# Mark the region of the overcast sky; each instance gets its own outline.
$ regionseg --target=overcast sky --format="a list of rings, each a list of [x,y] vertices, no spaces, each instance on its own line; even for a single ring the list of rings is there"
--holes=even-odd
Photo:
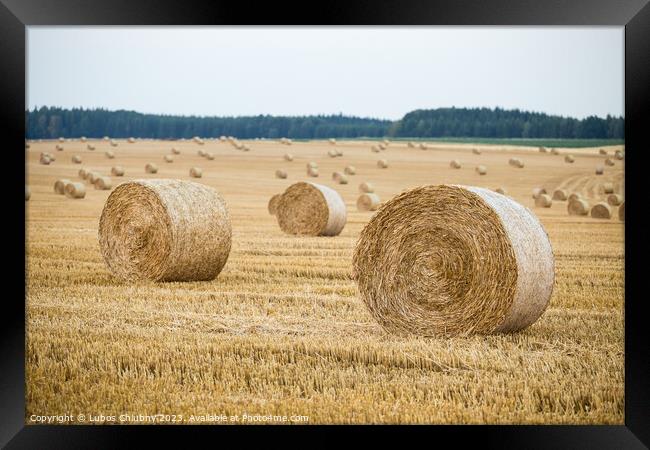
[[[624,36],[622,27],[244,27],[28,27],[27,106],[100,107],[152,113],[191,115],[296,115],[342,113],[348,115],[397,119],[413,109],[444,107],[491,107],[516,108],[582,118],[589,115],[624,115]]]

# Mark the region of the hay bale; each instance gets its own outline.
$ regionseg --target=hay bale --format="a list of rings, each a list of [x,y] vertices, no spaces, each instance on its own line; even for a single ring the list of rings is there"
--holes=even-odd
[[[540,146],[542,147],[538,147],[540,148],[538,149],[540,153],[548,153],[548,149],[546,147]]]
[[[341,184],[348,184],[348,180],[346,176],[343,173],[336,171],[332,173],[332,178],[336,183]]]
[[[87,140],[86,137],[82,136],[80,139],[80,140],[82,143],[86,143]]]
[[[377,210],[381,203],[379,198],[376,194],[372,193],[364,193],[358,197],[357,202],[357,207],[358,211],[364,212],[369,211],[373,211]]]
[[[614,192],[614,187],[613,183],[609,182],[606,182],[601,185],[600,186],[600,191],[604,194],[610,194]]]
[[[540,195],[545,194],[547,194],[547,192],[545,188],[541,188],[537,187],[539,188],[534,188],[532,191],[532,195],[533,199],[537,199]]]
[[[328,152],[328,156],[332,158],[334,158],[338,156],[338,154],[335,149],[330,149]]]
[[[63,151],[64,149],[65,148],[61,145],[58,145],[57,143],[56,147],[55,147],[57,151]]]
[[[197,153],[199,157],[205,157],[206,153],[207,152],[203,149],[199,149]]]
[[[600,149],[599,150],[599,154],[602,155],[606,155],[608,154],[607,150],[606,150],[602,148]]]
[[[401,335],[448,336],[482,333],[503,333],[523,329],[535,322],[545,310],[549,302],[554,284],[554,258],[548,236],[537,218],[527,209],[510,198],[483,188],[441,185],[419,187],[405,192],[385,203],[362,230],[353,255],[353,277],[357,283],[360,295],[372,315],[387,331]]]
[[[387,148],[385,144],[382,143],[378,145],[379,150],[382,151],[386,150],[386,148]]]
[[[509,165],[510,165],[517,168],[523,168],[524,166],[524,164],[522,160],[518,158],[514,157],[509,159]]]
[[[371,151],[375,153],[379,153],[380,151],[379,147],[375,146],[372,146],[371,149]]]
[[[317,163],[312,161],[308,163],[307,164],[306,166],[308,170],[310,168],[317,169],[319,168]]]
[[[278,206],[280,202],[282,194],[274,194],[270,199],[267,205],[268,212],[272,215],[276,215]]]
[[[623,198],[620,194],[612,193],[607,196],[607,203],[612,206],[618,206],[623,202]]]
[[[568,202],[578,199],[582,199],[581,195],[578,193],[574,193],[576,192],[572,193],[568,196],[567,201],[570,201]]]
[[[617,160],[622,160],[624,159],[624,155],[622,151],[618,150],[617,150],[614,155]]]
[[[153,163],[147,163],[145,166],[145,172],[148,173],[153,174],[157,173],[158,169],[157,165]]]
[[[619,207],[618,210],[618,216],[620,221],[624,221],[625,219],[625,202],[623,201]]]
[[[284,160],[287,161],[293,161],[294,158],[292,154],[288,153],[285,153],[284,156]]]
[[[367,182],[363,182],[359,185],[359,189],[358,187],[360,193],[374,193],[374,187],[371,183]]]
[[[58,140],[61,144],[62,143],[66,141],[65,140],[63,137],[59,137]]]
[[[172,147],[171,152],[172,154],[177,155],[181,153],[180,150],[174,147]]]
[[[112,181],[110,177],[104,176],[100,176],[93,182],[95,189],[100,190],[110,190],[112,186]]]
[[[336,151],[336,155],[340,157],[341,156],[343,156],[343,152],[339,149],[338,148],[334,151]]]
[[[566,156],[565,154],[564,161],[567,163],[574,163],[575,159],[573,155],[569,154],[567,154]]]
[[[161,179],[151,180],[136,180],[120,184],[108,197],[101,215],[99,225],[99,242],[102,255],[107,266],[114,276],[125,281],[147,280],[160,281],[203,281],[212,280],[221,272],[229,256],[232,233],[230,217],[225,202],[218,192],[208,186],[188,181]]]
[[[89,151],[93,151],[97,148],[95,146],[91,144],[87,144],[87,148]]]
[[[277,210],[278,224],[285,233],[316,236],[336,236],[342,231],[346,223],[347,215],[345,204],[340,195],[331,188],[319,184],[304,182],[299,182],[290,186],[283,194]]]
[[[31,193],[29,188],[26,184],[25,186],[25,201],[28,201],[30,199],[31,195]]]
[[[552,148],[554,149],[551,149],[551,154],[555,155],[559,155],[560,153],[556,148]]]
[[[556,189],[553,193],[552,200],[566,201],[568,197],[566,190],[562,189]]]
[[[473,154],[480,155],[482,153],[480,149],[478,148],[473,148],[472,151]]]
[[[42,153],[39,159],[39,163],[45,165],[49,165],[51,162],[50,156],[43,154]]]
[[[275,172],[275,174],[276,178],[285,179],[287,178],[287,173],[285,170],[281,169],[277,169]]]
[[[90,184],[94,184],[99,177],[101,177],[101,175],[99,172],[93,171],[89,171],[86,179]]]
[[[377,164],[378,168],[388,168],[388,163],[385,159],[381,159],[377,161]]]
[[[356,173],[356,168],[353,166],[346,166],[344,169],[344,173],[348,175],[355,175]]]
[[[535,200],[535,206],[538,207],[550,208],[552,205],[552,200],[550,196],[546,194],[540,194]]]
[[[129,142],[127,143],[135,143],[135,139],[133,137],[129,137],[127,141]]]
[[[309,167],[307,169],[307,175],[310,177],[318,177],[319,175],[319,171],[317,168]]]
[[[330,145],[336,145],[336,140],[332,138],[331,138],[328,140]]]
[[[107,151],[106,150],[105,155],[108,159],[114,159],[115,157],[115,155],[113,151]]]
[[[58,179],[54,184],[54,191],[56,194],[63,195],[65,194],[65,185],[71,182],[69,179]]]
[[[606,158],[605,161],[605,165],[610,166],[614,166],[615,164],[614,160],[613,160],[610,158]]]
[[[419,148],[423,150],[427,150],[428,147],[426,143],[420,143],[419,146]]]
[[[71,182],[65,185],[64,190],[66,197],[74,199],[81,199],[85,197],[86,192],[84,184],[79,182]]]
[[[174,159],[172,155],[164,155],[164,161],[168,163],[173,163]]]
[[[82,158],[78,155],[73,155],[71,159],[72,162],[76,164],[81,164],[82,162]]]
[[[597,166],[595,172],[596,175],[603,175],[604,171],[604,167],[602,166]]]
[[[211,152],[206,152],[205,155],[206,159],[210,160],[214,160],[215,158],[214,154]]]
[[[568,201],[567,210],[569,215],[588,215],[589,211],[589,205],[587,201],[583,199],[579,198],[575,198]]]
[[[103,141],[109,141],[110,137],[109,139],[109,136],[104,136],[103,139]]]
[[[507,193],[505,189],[501,187],[499,187],[494,190],[494,191],[503,195],[506,195]]]
[[[189,172],[191,178],[201,178],[202,176],[202,169],[197,167],[192,167]]]
[[[607,203],[603,202],[599,202],[594,205],[591,209],[591,217],[599,219],[610,219],[612,214],[611,208]]]
[[[487,171],[487,169],[484,165],[480,165],[475,168],[476,173],[480,175],[486,175]]]
[[[113,166],[111,169],[111,175],[118,177],[123,176],[124,176],[125,171],[123,167],[121,166]]]
[[[114,147],[117,147],[118,146],[118,142],[114,140],[111,139],[110,141],[110,145]]]
[[[88,171],[84,168],[81,168],[78,172],[79,177],[85,180],[86,179],[88,175]]]
[[[409,148],[413,148],[415,147],[414,143],[409,141],[407,144],[408,149]]]
[[[460,161],[458,160],[452,160],[450,163],[450,167],[454,169],[459,169],[462,167]]]

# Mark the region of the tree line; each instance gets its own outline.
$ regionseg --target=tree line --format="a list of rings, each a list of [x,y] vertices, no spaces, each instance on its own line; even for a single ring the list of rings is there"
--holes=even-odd
[[[579,119],[515,110],[479,108],[443,108],[411,111],[398,121],[338,115],[287,116],[258,115],[254,116],[222,117],[178,116],[139,113],[135,111],[75,108],[41,107],[26,111],[26,134],[28,139],[51,139],[61,137],[77,137],[100,138],[104,136],[115,138],[137,137],[142,138],[169,139],[190,138],[194,136],[206,137],[233,136],[241,139],[286,137],[296,139],[408,137],[414,138],[462,137],[505,138],[567,138],[590,139],[624,139],[624,119],[620,117],[599,118],[595,116]]]

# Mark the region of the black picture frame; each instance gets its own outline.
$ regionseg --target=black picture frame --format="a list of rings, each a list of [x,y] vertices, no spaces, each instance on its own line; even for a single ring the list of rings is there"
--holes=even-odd
[[[11,211],[4,222],[10,254],[4,265],[5,290],[0,321],[2,353],[0,359],[0,445],[11,448],[114,448],[130,443],[138,435],[145,433],[148,439],[169,439],[171,434],[188,428],[184,426],[170,427],[25,426],[25,283],[20,283],[21,271],[25,271],[25,225],[20,216],[25,210],[21,191],[26,172],[17,169],[25,163],[23,154],[17,151],[25,144],[25,75],[26,25],[334,25],[604,25],[625,26],[625,72],[626,202],[631,204],[626,211],[625,256],[625,426],[455,426],[413,427],[407,430],[410,442],[431,437],[423,435],[433,433],[437,442],[452,439],[454,446],[473,443],[490,448],[646,448],[650,443],[650,403],[649,384],[648,334],[643,305],[646,300],[640,283],[645,247],[640,228],[646,224],[639,207],[643,190],[635,188],[643,170],[643,150],[649,148],[648,132],[643,127],[650,113],[650,6],[647,0],[558,0],[541,2],[537,0],[469,0],[391,1],[387,2],[337,1],[320,4],[305,4],[301,10],[296,3],[261,2],[253,6],[245,2],[223,1],[120,0],[110,1],[58,0],[0,0],[0,119],[4,135],[8,190],[12,193],[3,199]],[[368,438],[400,431],[401,427],[356,427]],[[331,427],[296,427],[297,432],[327,430],[322,437],[329,440]],[[192,430],[193,435],[213,432],[216,427],[199,427]],[[249,427],[226,427],[247,438]],[[263,432],[271,436],[277,434],[276,427],[263,427]]]

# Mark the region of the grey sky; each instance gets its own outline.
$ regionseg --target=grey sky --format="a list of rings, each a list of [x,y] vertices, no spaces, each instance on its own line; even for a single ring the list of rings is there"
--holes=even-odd
[[[590,115],[624,115],[624,36],[622,27],[309,27],[289,28],[269,27],[28,27],[27,106],[99,107],[181,115],[296,115],[330,113],[397,119],[413,109],[456,106],[517,108],[581,118]]]

